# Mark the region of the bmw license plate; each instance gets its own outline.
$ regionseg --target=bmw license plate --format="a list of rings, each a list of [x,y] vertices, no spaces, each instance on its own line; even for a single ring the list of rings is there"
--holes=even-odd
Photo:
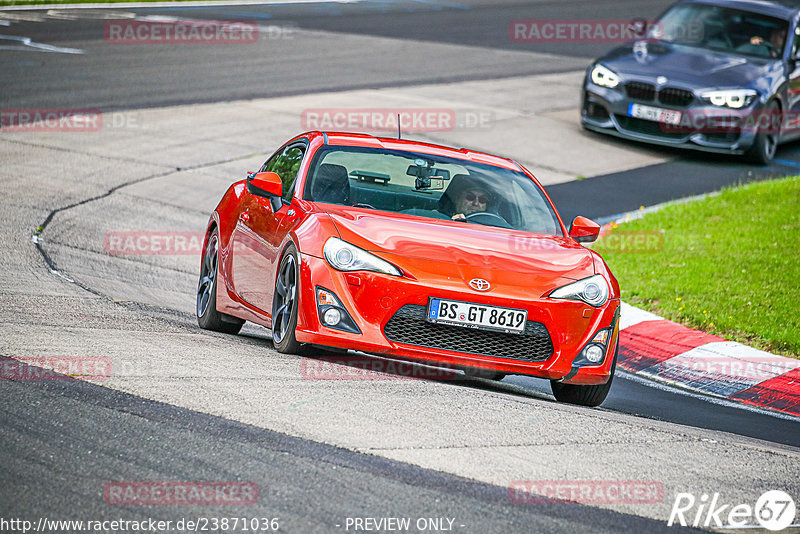
[[[632,117],[653,121],[676,126],[680,124],[682,115],[681,112],[662,108],[631,103],[628,107],[628,115]]]
[[[472,328],[491,330],[509,333],[521,334],[524,330],[527,318],[527,311],[465,302],[447,300],[434,298],[430,298],[428,307],[427,320],[430,322]]]

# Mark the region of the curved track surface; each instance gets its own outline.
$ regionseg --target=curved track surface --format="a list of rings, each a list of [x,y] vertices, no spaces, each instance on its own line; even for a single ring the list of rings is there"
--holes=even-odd
[[[234,94],[229,84],[176,91],[164,55],[147,58],[142,49],[126,51],[145,73],[161,72],[161,81],[114,67],[121,59],[99,45],[93,59],[25,51],[7,51],[0,62],[18,66],[23,80],[3,78],[4,107],[84,106],[118,110],[139,108],[122,127],[89,134],[5,133],[0,137],[3,242],[0,355],[6,356],[95,356],[111,360],[113,375],[96,383],[0,381],[4,433],[0,440],[3,516],[96,519],[120,515],[177,518],[197,511],[180,508],[125,509],[104,504],[101,489],[110,480],[248,480],[260,485],[259,504],[254,508],[204,510],[204,514],[282,516],[286,532],[342,531],[347,516],[454,517],[457,532],[664,530],[675,492],[721,492],[727,502],[753,502],[763,491],[779,488],[798,496],[798,422],[718,404],[620,377],[603,409],[591,410],[556,404],[538,380],[511,377],[497,384],[456,375],[433,381],[404,379],[391,374],[371,375],[369,380],[313,380],[303,370],[326,359],[285,356],[273,352],[263,329],[248,326],[239,337],[212,334],[198,330],[192,316],[197,254],[109,254],[108,237],[115,232],[198,232],[226,186],[263,161],[270,149],[298,130],[298,110],[308,106],[302,95],[329,88],[355,90],[317,96],[317,101],[348,104],[368,96],[381,104],[424,100],[445,90],[464,99],[487,83],[452,85],[464,75],[432,66],[475,60],[484,71],[470,71],[476,79],[557,73],[572,81],[586,62],[585,50],[553,57],[553,51],[522,51],[470,41],[469,34],[419,41],[433,30],[425,30],[403,50],[399,39],[374,38],[362,27],[338,39],[338,52],[368,66],[358,71],[344,60],[309,52],[323,36],[331,39],[330,16],[300,13],[297,34],[298,60],[328,62],[327,76],[311,76],[306,69],[287,82],[288,64],[274,78],[292,88]],[[681,195],[680,186],[653,195],[652,188],[630,186],[600,205],[576,200],[586,188],[628,184],[678,165],[688,174],[707,160],[596,140],[573,130],[580,143],[601,143],[607,152],[638,153],[648,168],[625,161],[620,170],[587,181],[569,182],[561,177],[573,171],[542,162],[535,150],[520,152],[524,162],[553,174],[550,190],[562,208],[601,217]],[[561,503],[522,505],[511,502],[506,487],[518,480],[645,480],[663,483],[664,498],[657,503],[586,506]],[[488,11],[477,4],[431,4],[419,14],[419,2],[394,2],[387,9],[417,9],[397,18],[420,17],[446,24],[469,14],[484,20]],[[430,61],[387,72],[357,50],[368,42],[400,56],[429,52]],[[743,175],[751,179],[782,171],[717,161],[718,181],[708,179],[709,190]],[[498,120],[528,97],[514,79],[505,80],[511,103],[494,94],[487,104]],[[170,103],[286,94],[301,93],[301,97],[175,107]],[[56,45],[91,50],[96,40],[80,34],[66,39],[66,25]],[[464,129],[427,138],[460,142],[489,135]],[[46,94],[60,63],[75,76],[61,77],[65,89]],[[502,17],[532,18],[526,7],[509,6]],[[364,86],[408,86],[404,91],[358,92]],[[339,19],[354,24],[375,15],[357,11]],[[124,78],[125,90],[101,82],[115,74]],[[204,78],[197,64],[181,63],[192,77]],[[26,30],[25,24],[55,24],[46,21],[13,24],[8,32]],[[96,25],[98,19],[80,19],[57,24]],[[530,117],[508,115],[509,129]],[[518,153],[504,137],[498,151]],[[340,8],[375,9],[376,2]],[[434,80],[449,85],[417,86]],[[39,226],[38,246],[30,239]]]

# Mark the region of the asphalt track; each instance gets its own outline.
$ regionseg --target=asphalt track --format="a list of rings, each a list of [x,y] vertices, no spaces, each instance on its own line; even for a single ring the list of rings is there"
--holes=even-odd
[[[506,489],[280,434],[76,381],[43,384],[2,382],[3,412],[2,469],[2,515],[64,515],[76,507],[95,519],[115,514],[98,499],[96,481],[147,476],[164,479],[211,479],[255,477],[261,488],[277,488],[276,492],[265,492],[259,511],[285,516],[296,531],[329,531],[339,518],[357,515],[447,515],[459,518],[468,532],[543,531],[639,531],[664,528],[664,523],[596,508],[554,503],[538,508],[509,506]],[[5,75],[0,83],[3,107],[99,107],[103,109],[130,109],[321,91],[503,77],[562,70],[559,59],[532,66],[514,58],[467,73],[442,59],[408,61],[404,49],[385,51],[393,56],[370,57],[348,51],[358,62],[337,70],[328,50],[294,50],[302,69],[293,61],[273,61],[281,55],[252,49],[253,57],[208,57],[205,51],[187,48],[149,56],[95,44],[99,20],[24,22],[2,30],[104,53],[70,57],[55,55],[5,50],[0,58]],[[318,5],[259,8],[170,10],[175,15],[202,18],[255,19],[317,30],[399,37],[423,43],[427,41],[509,50],[506,21],[521,18],[625,17],[634,2],[595,2],[596,14],[577,2],[542,2],[506,6],[484,3],[364,2],[345,6]],[[678,154],[668,163],[548,187],[564,217],[579,213],[599,218],[685,196],[716,190],[723,185],[790,172],[797,157],[793,146],[781,150],[778,165],[764,169],[714,157]],[[800,445],[800,426],[796,422],[705,401],[623,379],[618,380],[603,410],[740,435],[796,447]],[[482,381],[467,381],[458,387],[474,386],[479,391],[529,395],[546,399],[546,389],[533,380],[510,378],[496,385]],[[589,60],[597,51],[578,46],[544,51]],[[177,330],[192,332],[191,316],[167,314]],[[659,11],[664,3],[652,2],[643,17]],[[179,517],[187,510],[156,511],[166,517]],[[394,61],[401,66],[389,73],[379,67]],[[43,221],[49,209],[32,204]],[[3,354],[13,354],[13,348],[3,344]],[[14,480],[26,480],[23,492]],[[269,83],[263,81],[263,72],[270,72]],[[165,314],[151,312],[159,322]]]

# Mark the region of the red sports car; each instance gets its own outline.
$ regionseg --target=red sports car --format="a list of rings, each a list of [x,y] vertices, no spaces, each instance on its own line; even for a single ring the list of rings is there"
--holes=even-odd
[[[304,344],[349,349],[465,370],[466,374],[497,379],[511,373],[551,379],[553,395],[560,401],[596,406],[606,398],[614,373],[618,343],[620,296],[618,283],[601,257],[579,243],[595,241],[601,228],[589,219],[577,216],[568,231],[535,176],[515,161],[470,150],[359,134],[307,132],[291,140],[274,153],[257,172],[230,187],[211,216],[206,233],[197,298],[197,317],[201,328],[236,334],[247,320],[271,329],[276,351],[296,354]]]

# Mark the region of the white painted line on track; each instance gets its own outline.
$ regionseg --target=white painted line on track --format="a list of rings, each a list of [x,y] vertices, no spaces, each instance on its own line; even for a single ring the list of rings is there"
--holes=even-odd
[[[57,46],[34,42],[31,38],[26,37],[0,34],[0,41],[6,40],[19,42],[19,45],[0,45],[0,50],[25,50],[29,51],[33,48],[33,51],[72,54],[84,54],[84,51],[80,49],[60,47]]]
[[[40,5],[6,6],[0,7],[0,11],[11,11],[57,9],[108,9],[131,8],[157,8],[230,6],[251,5],[276,5],[309,4],[353,4],[362,2],[363,0],[245,0],[225,0],[215,1],[160,2],[126,2],[106,4],[95,3],[85,4],[52,4]]]

